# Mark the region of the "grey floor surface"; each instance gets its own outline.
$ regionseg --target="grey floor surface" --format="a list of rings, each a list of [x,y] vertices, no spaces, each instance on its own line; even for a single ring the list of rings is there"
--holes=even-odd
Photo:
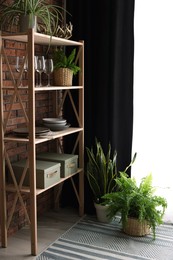
[[[38,218],[38,254],[40,253],[52,243],[60,236],[80,219],[77,209],[65,208],[58,211],[51,211],[46,213],[42,216]],[[30,260],[36,259],[36,257],[31,255],[31,249],[30,232],[29,226],[25,227],[12,236],[8,238],[8,244],[7,248],[0,248],[0,260],[7,260],[5,259],[14,260],[19,260],[23,259]]]

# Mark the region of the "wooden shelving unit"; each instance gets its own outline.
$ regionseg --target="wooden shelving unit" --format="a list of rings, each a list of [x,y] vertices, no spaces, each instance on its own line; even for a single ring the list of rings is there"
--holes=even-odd
[[[55,186],[69,179],[71,179],[73,187],[79,203],[79,215],[84,215],[84,134],[84,42],[80,41],[78,42],[55,37],[52,37],[34,32],[33,29],[29,29],[27,34],[0,34],[0,96],[1,100],[0,111],[0,120],[1,124],[0,131],[0,199],[1,209],[0,213],[1,221],[1,239],[2,247],[7,247],[7,233],[13,214],[16,201],[19,200],[30,225],[31,233],[31,255],[37,255],[37,207],[36,200],[38,195]],[[78,79],[78,86],[59,86],[43,87],[39,88],[35,86],[35,75],[34,64],[35,44],[51,46],[76,46],[78,49],[78,61],[81,68]],[[74,152],[78,151],[78,159],[79,168],[75,173],[65,178],[61,178],[58,182],[46,189],[40,189],[36,188],[36,146],[41,143],[46,142],[50,142],[50,140],[56,140],[59,138],[66,138],[66,136],[76,134],[77,135],[74,147]],[[35,116],[35,96],[38,91],[55,91],[56,94],[59,91],[68,96],[73,91],[78,91],[78,100],[76,103],[71,98],[72,106],[75,111],[78,127],[71,127],[65,130],[57,132],[53,132],[48,136],[39,138],[35,138],[36,117]],[[23,42],[27,43],[28,71],[28,87],[20,87],[19,80],[15,80],[9,64],[4,43],[7,40]],[[28,165],[30,177],[30,186],[22,186],[23,181],[17,183],[8,152],[5,145],[12,142],[19,143],[26,143],[28,147]],[[29,129],[27,137],[17,137],[12,134],[7,135],[6,131],[11,114],[12,108],[15,98],[17,98],[25,116],[26,121],[26,125]],[[9,87],[3,86],[3,66],[4,60],[9,70],[11,77],[13,81],[13,85]],[[15,192],[15,199],[13,208],[9,216],[7,218],[6,191]],[[8,90],[12,91],[10,106],[8,113],[4,114],[4,91]],[[29,109],[27,113],[25,111],[20,93],[21,88],[27,90],[28,96],[28,103]],[[23,193],[30,193],[30,215],[27,211],[21,195]],[[8,184],[6,180],[6,167],[8,167],[13,177],[13,184]],[[74,174],[79,176],[79,187],[76,189],[73,179]]]

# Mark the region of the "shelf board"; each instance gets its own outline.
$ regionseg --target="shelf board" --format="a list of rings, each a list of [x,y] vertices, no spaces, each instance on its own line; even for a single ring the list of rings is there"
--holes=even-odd
[[[35,91],[43,91],[58,90],[67,90],[70,89],[68,90],[77,89],[81,89],[84,87],[82,86],[52,86],[48,87],[44,86],[46,87],[35,87]]]
[[[34,33],[34,43],[37,44],[43,45],[47,45],[51,44],[51,46],[79,46],[83,44],[80,42],[75,41],[57,37],[39,33],[35,32]],[[24,42],[28,42],[28,33],[18,33],[8,34],[4,33],[1,35],[3,39],[15,41]],[[29,30],[28,31],[29,33]]]
[[[45,137],[36,138],[36,144],[37,144],[48,141],[52,140],[68,135],[82,131],[83,131],[83,128],[75,128],[71,127],[67,129],[62,131],[58,131],[56,132],[52,131],[52,135],[48,136],[50,137],[46,137],[44,138]]]
[[[35,140],[35,144],[40,144],[38,143],[46,142],[52,140],[68,135],[78,132],[83,131],[83,128],[79,128],[79,127],[76,128],[72,127],[68,127],[70,128],[60,131],[52,131],[50,132],[52,133],[47,136],[40,136],[38,139],[38,136]],[[4,137],[4,141],[16,142],[21,143],[29,142],[29,138],[23,138],[12,135],[13,136],[10,136]]]
[[[44,86],[42,87],[35,87],[34,90],[37,91],[47,91],[54,90],[52,91],[59,90],[66,90],[70,89],[68,90],[77,89],[81,89],[84,87],[82,86],[52,86],[48,87]],[[1,88],[4,90],[14,90],[14,87],[12,86],[6,86]],[[24,90],[28,91],[28,86],[24,86],[26,87],[19,87],[18,90]]]
[[[82,170],[81,168],[77,168],[79,169],[74,173],[66,177],[62,178],[56,183],[55,183],[52,185],[48,187],[43,189],[37,188],[36,189],[36,194],[37,196],[42,193],[61,183],[77,174],[78,174],[83,171]],[[6,191],[11,192],[16,192],[15,186],[12,184],[7,184],[6,187]],[[30,189],[29,186],[24,186],[20,189],[21,193],[30,193]]]

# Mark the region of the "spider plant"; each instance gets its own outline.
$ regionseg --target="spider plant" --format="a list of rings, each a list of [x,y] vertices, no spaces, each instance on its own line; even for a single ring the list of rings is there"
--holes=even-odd
[[[28,15],[29,17],[30,24],[32,23],[33,17],[37,17],[37,19],[39,23],[40,24],[36,26],[38,27],[36,28],[43,27],[45,32],[52,35],[54,28],[56,22],[57,24],[60,19],[61,21],[62,15],[61,11],[65,9],[57,5],[52,4],[48,4],[45,0],[16,0],[14,1],[9,1],[7,4],[6,1],[1,1],[0,10],[0,18],[1,26],[6,25],[13,27],[13,25],[18,25],[19,23],[20,17],[23,15]]]

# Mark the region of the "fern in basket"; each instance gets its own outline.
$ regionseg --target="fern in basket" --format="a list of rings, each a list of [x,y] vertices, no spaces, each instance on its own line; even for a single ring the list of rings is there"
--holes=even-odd
[[[121,221],[124,230],[127,224],[128,218],[132,218],[137,219],[142,223],[146,222],[151,229],[153,233],[153,237],[155,240],[155,231],[157,226],[163,223],[163,217],[165,210],[167,206],[167,202],[165,198],[158,196],[154,194],[156,189],[152,185],[152,173],[142,179],[138,186],[135,178],[131,178],[126,174],[126,170],[131,166],[135,159],[136,153],[131,163],[124,172],[120,172],[120,176],[115,179],[117,187],[117,191],[115,192],[104,195],[103,198],[106,199],[109,205],[108,211],[108,215],[111,220],[116,217],[117,213],[121,213]]]

